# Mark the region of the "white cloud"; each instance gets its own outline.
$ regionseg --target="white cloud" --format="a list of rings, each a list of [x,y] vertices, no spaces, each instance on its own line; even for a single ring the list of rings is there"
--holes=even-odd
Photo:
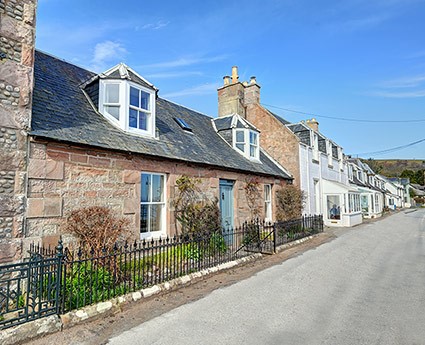
[[[381,83],[381,87],[390,88],[410,88],[420,86],[424,81],[425,83],[425,75],[416,75],[418,76],[400,78],[392,80],[385,81]]]
[[[190,57],[184,57],[169,61],[162,62],[148,65],[140,66],[142,68],[171,68],[187,66],[204,63],[209,63],[218,61],[222,61],[228,57],[225,55],[218,55],[220,56],[208,57],[198,57],[194,58]]]
[[[192,76],[202,76],[203,74],[202,72],[192,71],[181,71],[179,72],[171,72],[155,73],[146,75],[146,78],[157,79],[161,79],[174,78]]]
[[[416,98],[425,97],[425,90],[418,90],[414,91],[408,91],[404,92],[394,91],[381,91],[373,92],[372,95],[380,97],[391,98]]]
[[[390,15],[383,14],[381,15],[374,15],[341,21],[330,23],[326,25],[327,29],[333,32],[338,33],[342,31],[349,32],[353,32],[357,31],[366,30],[377,26],[391,17]]]
[[[379,97],[392,98],[414,98],[425,97],[425,74],[420,74],[415,76],[403,77],[385,81],[381,82],[377,86],[381,89],[371,92],[370,95]]]
[[[168,20],[168,22],[161,20],[158,21],[154,23],[149,23],[142,26],[141,29],[146,30],[150,29],[151,30],[157,30],[167,26],[170,22]],[[136,27],[136,30],[139,30],[139,27]]]
[[[175,98],[185,96],[199,95],[203,95],[215,93],[217,89],[217,88],[221,86],[217,83],[206,83],[208,84],[203,84],[189,88],[174,92],[162,95],[163,98]]]
[[[99,43],[97,43],[94,49],[94,51],[91,68],[95,71],[100,72],[106,69],[108,63],[116,63],[120,60],[124,58],[128,53],[125,47],[121,44],[117,42],[109,41],[110,40]]]

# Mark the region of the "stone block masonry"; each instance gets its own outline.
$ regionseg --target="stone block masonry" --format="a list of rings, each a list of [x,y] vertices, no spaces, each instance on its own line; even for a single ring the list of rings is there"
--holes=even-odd
[[[22,1],[14,0],[0,0],[0,14],[6,14],[10,17],[15,19],[19,21],[23,21],[23,15],[24,9],[22,5]]]
[[[13,60],[19,63],[21,61],[22,53],[22,44],[18,41],[4,37],[0,37],[0,52],[4,53],[8,59]]]
[[[20,96],[20,88],[9,85],[2,83],[0,83],[0,103],[1,103],[5,105],[10,105],[14,107],[17,107],[19,102]],[[19,55],[19,59],[20,61],[20,57]]]
[[[18,260],[22,257],[22,240],[25,234],[26,189],[28,149],[27,134],[30,127],[31,111],[31,99],[33,84],[33,73],[35,22],[35,0],[0,0],[0,51],[1,55],[0,66],[0,262],[6,262]]]
[[[33,240],[43,242],[49,237],[62,235],[66,219],[73,210],[93,206],[105,206],[112,209],[116,215],[129,220],[134,239],[140,239],[140,206],[141,172],[160,173],[166,175],[166,227],[168,235],[173,235],[178,227],[175,223],[173,201],[177,192],[176,181],[182,174],[200,179],[199,188],[204,196],[210,199],[219,198],[219,178],[235,180],[234,200],[235,226],[251,218],[243,186],[252,176],[245,174],[198,166],[185,163],[161,160],[134,154],[130,155],[111,151],[38,140],[32,140],[30,144],[28,171],[28,190],[26,226],[26,235],[29,242]],[[259,177],[260,184],[274,184],[277,189],[282,182],[273,178]],[[265,203],[259,199],[258,206],[262,210]],[[65,236],[65,245],[74,239]]]

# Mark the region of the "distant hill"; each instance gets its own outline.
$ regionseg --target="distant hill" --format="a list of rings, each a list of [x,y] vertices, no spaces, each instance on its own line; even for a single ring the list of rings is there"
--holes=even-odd
[[[389,177],[399,177],[403,170],[409,170],[416,171],[425,169],[425,160],[414,160],[392,159],[385,160],[377,159],[378,160],[372,159],[361,159],[366,163],[377,173]]]

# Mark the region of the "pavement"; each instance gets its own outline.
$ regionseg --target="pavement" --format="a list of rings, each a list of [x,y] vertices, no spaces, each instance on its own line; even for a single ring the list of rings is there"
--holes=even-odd
[[[377,221],[361,225],[349,230],[335,230],[337,238],[257,273],[253,276],[228,286],[213,291],[201,299],[182,305],[118,334],[112,335],[106,343],[113,345],[130,344],[286,344],[296,345],[301,344],[381,344],[386,345],[425,344],[425,209],[410,213],[401,212]]]

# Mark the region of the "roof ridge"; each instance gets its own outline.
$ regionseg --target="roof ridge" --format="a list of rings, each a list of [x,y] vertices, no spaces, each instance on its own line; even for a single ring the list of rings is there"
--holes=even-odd
[[[93,71],[88,69],[85,67],[75,63],[62,58],[60,58],[52,54],[45,51],[39,49],[35,49],[35,53],[39,53],[43,54],[60,61],[62,62],[73,66],[84,70],[87,72],[97,75],[97,73]]]

